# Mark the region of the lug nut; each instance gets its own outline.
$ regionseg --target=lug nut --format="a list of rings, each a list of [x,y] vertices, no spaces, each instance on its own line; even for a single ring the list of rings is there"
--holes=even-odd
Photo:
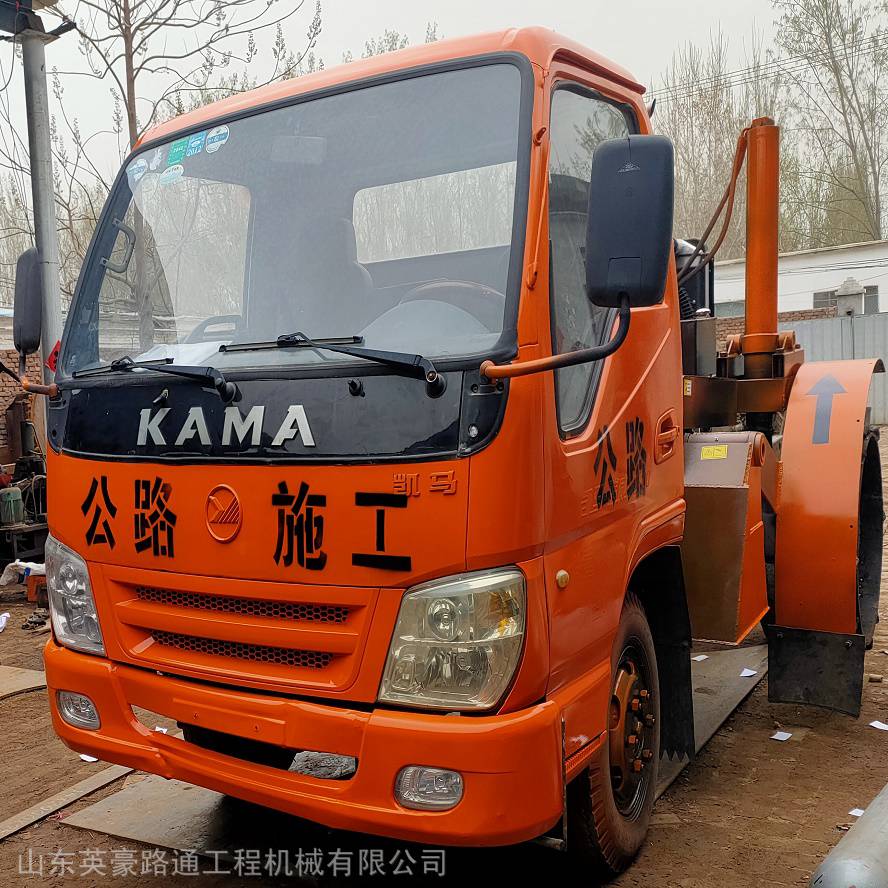
[[[636,719],[634,724],[633,729],[636,734],[641,733],[643,727],[642,722]]]
[[[649,697],[649,691],[646,689],[642,689],[639,694],[639,695],[643,701]]]
[[[633,761],[632,766],[633,770],[637,773],[643,769],[644,765],[642,761],[638,759]]]
[[[642,758],[647,761],[651,760],[653,757],[653,753],[650,749],[646,749],[642,751]]]
[[[631,702],[631,709],[633,712],[637,712],[640,710],[641,706],[640,700],[636,697]]]
[[[634,734],[630,734],[627,738],[626,743],[627,746],[634,746],[637,742],[638,737]]]
[[[656,720],[654,715],[649,714],[645,716],[645,722],[646,726],[651,727],[655,724]]]

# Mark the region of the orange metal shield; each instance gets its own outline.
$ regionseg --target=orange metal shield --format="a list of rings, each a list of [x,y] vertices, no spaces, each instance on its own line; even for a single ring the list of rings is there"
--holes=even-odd
[[[883,372],[881,360],[867,360],[806,363],[800,367],[790,394],[783,437],[776,554],[776,621],[779,625],[839,633],[857,633],[857,573],[858,519],[861,477],[861,459],[868,392],[873,372]]]

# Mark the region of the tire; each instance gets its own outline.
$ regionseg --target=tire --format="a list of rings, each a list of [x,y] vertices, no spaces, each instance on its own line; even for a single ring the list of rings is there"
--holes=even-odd
[[[570,783],[567,789],[567,855],[570,871],[587,883],[590,876],[610,878],[622,871],[632,862],[645,841],[655,798],[660,747],[660,708],[658,674],[654,642],[644,610],[636,595],[630,592],[626,597],[612,651],[612,692],[610,705],[608,738],[589,767]],[[633,758],[641,763],[639,772],[629,763]],[[629,744],[629,736],[635,737],[635,744]]]

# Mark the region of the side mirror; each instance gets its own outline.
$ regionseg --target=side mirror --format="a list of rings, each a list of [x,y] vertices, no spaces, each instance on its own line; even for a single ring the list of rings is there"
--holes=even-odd
[[[14,296],[13,340],[17,352],[23,356],[36,352],[40,348],[43,303],[41,271],[38,251],[32,247],[21,254],[17,261]]]
[[[663,299],[669,259],[672,249],[674,182],[673,146],[668,138],[658,135],[631,135],[625,138],[604,141],[596,148],[592,159],[586,245],[586,286],[589,299],[597,306],[617,309],[627,299],[630,307],[658,305]]]

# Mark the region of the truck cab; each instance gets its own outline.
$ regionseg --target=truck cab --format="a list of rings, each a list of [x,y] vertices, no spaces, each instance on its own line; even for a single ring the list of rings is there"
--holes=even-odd
[[[502,845],[552,834],[586,867],[622,869],[641,846],[650,814],[660,754],[694,754],[688,650],[691,634],[680,552],[685,520],[682,342],[671,225],[656,231],[656,298],[619,304],[589,297],[590,217],[602,240],[619,221],[652,129],[640,85],[616,64],[548,30],[525,29],[435,43],[293,79],[209,105],[154,127],[123,164],[95,234],[70,308],[47,412],[50,538],[46,552],[54,631],[44,656],[55,730],[76,751],[210,788],[335,827],[436,844]],[[604,143],[629,152],[610,176],[615,189],[594,189],[593,154]],[[134,709],[176,719],[181,736],[158,734]],[[649,206],[671,204],[671,168],[659,194],[642,193]],[[495,371],[554,360],[549,373]]]

